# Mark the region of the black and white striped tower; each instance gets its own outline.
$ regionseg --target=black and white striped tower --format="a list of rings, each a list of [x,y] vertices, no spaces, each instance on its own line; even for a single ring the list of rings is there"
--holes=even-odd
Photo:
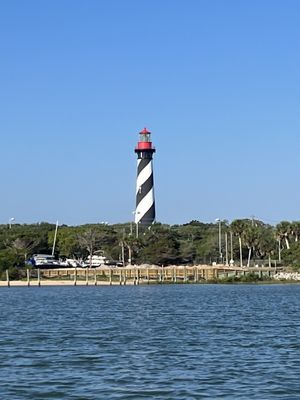
[[[152,156],[156,149],[152,146],[151,137],[150,139],[151,133],[145,127],[139,134],[139,141],[135,149],[138,158],[137,163],[137,171],[136,194],[135,224],[139,224],[143,227],[148,227],[155,221],[155,210],[154,187],[153,173]]]

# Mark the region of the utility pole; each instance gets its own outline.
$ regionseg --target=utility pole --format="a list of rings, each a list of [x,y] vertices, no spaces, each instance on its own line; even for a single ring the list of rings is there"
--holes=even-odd
[[[230,233],[230,251],[231,255],[230,256],[231,260],[230,260],[232,264],[233,262],[233,234],[231,230]]]
[[[221,220],[222,219],[218,218],[214,220],[218,223],[219,227],[219,231],[218,235],[219,239],[219,255],[220,263],[223,263],[223,258],[221,244]]]
[[[225,233],[225,263],[227,267],[228,265],[228,235],[226,231]]]

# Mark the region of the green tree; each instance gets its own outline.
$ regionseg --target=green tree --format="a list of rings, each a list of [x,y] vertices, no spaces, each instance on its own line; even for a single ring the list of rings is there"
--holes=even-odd
[[[262,235],[260,235],[260,239],[258,245],[258,250],[262,258],[263,257],[268,257],[268,263],[270,268],[271,266],[271,256],[273,256],[276,252],[276,247],[277,243],[275,237],[273,229],[269,227],[265,229],[264,230]]]
[[[100,250],[101,245],[102,241],[102,237],[97,230],[93,229],[94,228],[90,228],[80,233],[77,234],[77,239],[80,247],[88,252],[88,253],[90,257],[90,264],[92,261],[92,257],[94,254],[96,250]]]
[[[176,232],[171,230],[171,226],[164,226],[160,224],[156,224],[149,230],[144,232],[144,233],[141,237],[141,247],[139,253],[138,262],[144,262],[153,264],[164,265],[176,264],[180,258],[179,247],[180,249],[180,244]]]
[[[289,249],[284,249],[282,253],[282,256],[284,264],[291,267],[295,270],[299,270],[300,268],[300,240],[296,242],[292,243]]]
[[[82,252],[82,248],[78,240],[78,236],[82,233],[82,229],[75,227],[68,227],[64,226],[58,228],[55,252],[60,254],[60,256],[65,256],[71,258],[79,258]],[[48,241],[49,247],[52,247],[54,238],[54,231],[48,233]]]

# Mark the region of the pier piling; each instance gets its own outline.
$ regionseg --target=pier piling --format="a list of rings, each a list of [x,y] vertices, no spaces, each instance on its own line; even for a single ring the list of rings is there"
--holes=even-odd
[[[77,284],[77,269],[75,266],[74,277],[74,286],[78,285]]]
[[[40,271],[40,269],[38,269],[37,272],[38,286],[39,288],[41,286]]]
[[[86,286],[88,286],[89,282],[89,268],[87,268],[86,271]]]
[[[29,288],[30,284],[30,273],[29,269],[26,270],[27,276],[27,285]]]

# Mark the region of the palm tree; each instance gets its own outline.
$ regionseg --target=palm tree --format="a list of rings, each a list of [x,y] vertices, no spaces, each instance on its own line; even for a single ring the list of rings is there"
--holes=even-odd
[[[266,229],[269,229],[262,221],[258,220],[256,220],[252,218],[251,220],[246,220],[246,228],[244,234],[244,239],[246,244],[248,248],[248,258],[247,267],[251,266],[250,265],[251,256],[255,254],[255,250],[258,250],[260,242],[263,240],[263,237],[265,233]]]
[[[125,238],[122,239],[124,246],[127,247],[128,251],[128,262],[130,266],[132,263],[132,257],[135,251],[136,252],[137,252],[140,246],[140,239],[137,238],[131,235],[130,235]]]
[[[225,244],[225,265],[227,265],[229,264],[228,249],[228,233],[230,233],[230,228],[228,220],[224,220],[222,221],[223,225],[224,238]]]
[[[286,221],[281,221],[280,223],[276,225],[276,231],[278,239],[280,239],[280,242],[283,238],[284,239],[286,246],[287,249],[290,249],[289,238],[292,232],[292,225],[290,222]]]
[[[125,266],[125,246],[128,247],[126,244],[125,233],[125,228],[123,228],[121,232],[118,233],[118,239],[119,245],[121,248],[121,258],[123,266]],[[130,257],[131,259],[131,256]]]
[[[244,219],[238,219],[231,222],[230,228],[234,235],[238,237],[239,243],[240,260],[240,264],[241,268],[243,266],[242,255],[242,238],[243,236],[247,225]]]
[[[16,239],[10,242],[6,242],[6,247],[7,247],[14,251],[15,254],[19,254],[21,253],[24,257],[24,261],[26,261],[28,254],[29,253],[36,247],[39,242],[38,240],[33,240],[25,238],[16,238]]]
[[[295,238],[295,242],[298,242],[298,240],[300,236],[300,221],[293,221],[291,225],[292,233]]]
[[[248,254],[247,267],[249,267],[252,253],[252,249],[254,250],[258,243],[259,231],[257,226],[251,224],[251,225],[246,226],[246,228],[243,234],[244,240],[248,248]]]

